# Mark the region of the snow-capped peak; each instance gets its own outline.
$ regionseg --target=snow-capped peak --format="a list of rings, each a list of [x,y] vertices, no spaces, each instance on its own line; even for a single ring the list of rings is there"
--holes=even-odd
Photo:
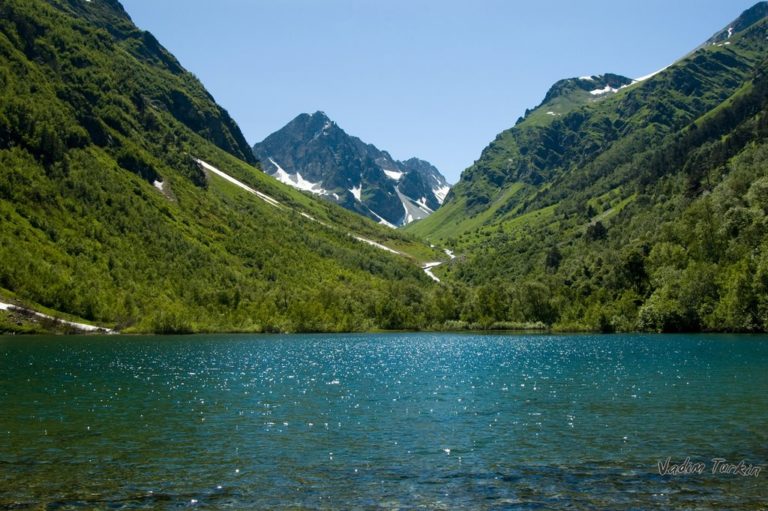
[[[444,198],[448,190],[445,180],[438,170],[428,162],[414,158],[404,161],[395,160],[390,154],[347,134],[340,126],[321,111],[300,114],[284,127],[254,146],[254,153],[269,174],[281,181],[294,187],[322,195],[346,208],[376,220],[397,226],[423,218],[434,211]],[[283,162],[284,168],[277,161]]]

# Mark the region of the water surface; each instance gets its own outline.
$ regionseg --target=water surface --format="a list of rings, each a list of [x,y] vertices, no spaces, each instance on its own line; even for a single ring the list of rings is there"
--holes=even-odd
[[[372,335],[0,338],[0,509],[393,509],[397,508],[456,509],[764,509],[768,501],[768,337],[728,336],[532,336],[429,334]],[[765,466],[757,477],[710,473],[713,457]],[[704,474],[660,476],[657,463],[670,457],[677,464],[687,458],[708,465]]]

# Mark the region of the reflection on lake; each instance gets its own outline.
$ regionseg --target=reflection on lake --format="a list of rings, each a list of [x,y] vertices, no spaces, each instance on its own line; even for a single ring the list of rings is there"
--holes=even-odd
[[[166,509],[184,507],[207,509],[355,508],[498,509],[765,509],[768,489],[768,337],[615,335],[607,336],[386,334],[358,335],[33,338],[0,338],[0,509]],[[724,474],[660,475],[658,464],[670,457],[671,463],[704,462],[710,469],[712,457],[765,466],[757,478]]]

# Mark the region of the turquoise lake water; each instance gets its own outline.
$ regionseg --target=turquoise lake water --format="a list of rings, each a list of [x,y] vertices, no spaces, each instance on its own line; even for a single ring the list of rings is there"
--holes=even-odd
[[[0,337],[0,509],[766,509],[768,505],[768,337],[742,336],[381,334],[356,335],[135,337]],[[763,467],[757,476],[711,473],[714,457]],[[702,474],[660,475],[658,462],[680,463],[687,458],[706,467]]]

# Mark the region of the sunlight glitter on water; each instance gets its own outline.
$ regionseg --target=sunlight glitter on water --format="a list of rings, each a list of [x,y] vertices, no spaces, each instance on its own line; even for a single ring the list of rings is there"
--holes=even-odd
[[[477,507],[566,508],[595,507],[612,509],[694,507],[748,508],[765,496],[761,481],[714,478],[678,479],[660,477],[655,465],[660,457],[679,455],[743,457],[766,463],[768,404],[768,342],[762,337],[747,341],[721,336],[485,336],[413,334],[407,335],[279,336],[273,337],[227,336],[129,339],[3,340],[0,344],[0,427],[9,441],[0,443],[0,488],[0,507],[100,507],[164,508],[195,503],[206,508],[320,508],[373,507],[385,502],[402,507]]]

